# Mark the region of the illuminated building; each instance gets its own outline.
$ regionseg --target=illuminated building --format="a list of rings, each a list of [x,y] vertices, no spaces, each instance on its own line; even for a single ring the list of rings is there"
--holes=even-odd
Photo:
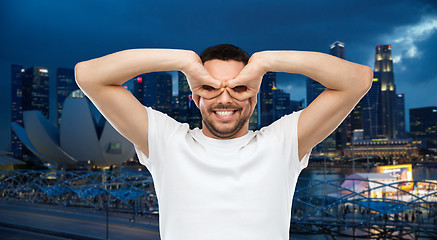
[[[341,185],[342,189],[341,194],[344,195],[348,195],[352,193],[360,193],[361,196],[367,196],[371,198],[382,198],[388,195],[392,195],[396,193],[397,189],[390,187],[378,187],[382,185],[380,184],[385,184],[389,185],[398,181],[395,177],[389,174],[385,173],[355,173],[346,177],[346,179]]]
[[[270,124],[273,122],[273,90],[276,86],[276,73],[274,72],[267,72],[263,77],[260,88],[260,97],[258,102],[259,104],[259,113],[258,117],[260,125],[260,129],[261,128]]]
[[[186,76],[181,72],[179,70],[178,75],[178,99],[179,105],[178,103],[179,113],[178,120],[179,122],[188,123],[188,117],[189,99],[190,101],[189,96],[191,96],[191,91],[188,84]]]
[[[26,70],[20,65],[14,65],[11,66],[11,74],[12,86],[11,101],[12,105],[11,112],[11,122],[15,122],[19,124],[23,124],[23,111],[30,110],[39,110],[47,118],[49,118],[49,72],[47,67],[31,67]],[[15,158],[28,160],[35,157],[27,148],[23,148],[22,143],[15,133],[11,130],[11,150]]]
[[[393,139],[398,138],[397,133],[397,124],[396,117],[397,119],[396,106],[396,87],[394,82],[393,63],[391,50],[391,45],[378,45],[375,50],[375,61],[374,72],[380,72],[381,90],[381,97],[380,101],[382,106],[382,113],[381,117],[382,121],[382,134],[389,138]]]
[[[381,158],[388,158],[388,157],[396,159],[409,159],[409,157],[417,157],[420,149],[423,145],[421,141],[417,141],[410,139],[391,139],[385,138],[383,139],[367,139],[359,140],[355,141],[345,149],[345,157],[353,158],[361,157],[374,156],[378,156]]]
[[[409,110],[410,118],[410,136],[414,139],[421,140],[425,142],[428,148],[437,148],[437,105],[432,107],[416,108]]]
[[[144,92],[143,105],[151,107],[154,109],[170,115],[172,114],[172,75],[168,73],[162,72],[154,72],[148,73],[143,75],[144,88]]]
[[[297,100],[299,101],[294,100],[290,100],[290,104],[291,112],[296,111],[298,111],[304,109],[304,107],[305,99],[301,99],[303,100]]]
[[[413,179],[413,175],[412,164],[406,164],[402,165],[377,166],[377,172],[380,173],[388,174],[394,177],[395,177],[396,181],[400,182],[399,186],[402,190],[409,191],[413,190]]]
[[[15,122],[21,125],[23,124],[22,99],[23,98],[22,93],[22,74],[25,70],[21,65],[13,64],[11,67],[11,122]],[[27,157],[31,152],[26,149],[21,141],[15,133],[11,127],[11,151],[14,157],[22,159]]]
[[[275,121],[279,119],[283,116],[291,113],[290,100],[290,94],[285,92],[281,89],[278,89],[274,88],[273,91],[273,121]]]
[[[48,68],[44,67],[32,67],[25,70],[22,75],[22,82],[23,96],[22,101],[23,111],[28,110],[38,110],[49,120],[49,73]]]
[[[257,94],[257,103],[251,116],[249,119],[249,130],[255,130],[259,129],[258,115],[259,109],[259,94]]]
[[[132,94],[136,97],[139,102],[143,104],[144,92],[144,84],[143,77],[144,79],[144,74],[138,76],[134,78],[133,79],[133,92]]]
[[[186,77],[182,72],[178,72],[178,99],[179,105],[178,103],[179,109],[177,121],[184,123],[188,123],[191,129],[198,127],[198,128],[202,128],[202,119],[200,111],[195,104],[192,97],[192,93],[189,87]]]
[[[374,72],[372,87],[360,101],[359,105],[361,108],[361,115],[360,119],[362,122],[362,129],[364,130],[363,137],[365,139],[380,138],[384,138],[385,136],[383,133],[382,113],[381,94],[381,72]]]
[[[74,91],[79,89],[78,85],[76,83],[74,75],[74,71],[73,69],[63,68],[58,68],[56,72],[56,95],[57,113],[56,111],[57,126],[59,126],[60,122],[60,116],[61,118],[63,104],[66,98]]]
[[[403,93],[399,93],[397,94],[396,95],[396,102],[397,124],[397,128],[396,126],[397,134],[397,138],[407,138],[406,134],[405,115],[405,94]]]

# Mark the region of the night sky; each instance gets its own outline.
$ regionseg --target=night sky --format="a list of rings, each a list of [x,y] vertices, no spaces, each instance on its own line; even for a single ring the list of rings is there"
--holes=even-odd
[[[250,54],[264,50],[294,50],[328,52],[330,44],[336,41],[345,42],[346,60],[374,67],[374,54],[376,45],[391,44],[394,63],[395,82],[398,93],[405,93],[407,130],[409,130],[408,110],[412,108],[432,106],[437,106],[437,1],[430,0],[386,1],[379,0],[353,1],[292,1],[288,0],[272,1],[232,1],[226,0],[210,2],[202,0],[168,1],[146,1],[72,0],[58,1],[15,0],[0,2],[0,151],[8,151],[10,140],[11,64],[21,64],[26,68],[33,66],[49,66],[51,83],[50,94],[50,121],[55,123],[55,76],[56,68],[61,67],[73,68],[77,62],[102,56],[117,51],[134,48],[168,48],[193,50],[199,54],[206,47],[217,44],[228,43],[241,47]],[[278,88],[282,88],[291,94],[291,100],[300,100],[306,98],[305,77],[300,75],[280,73],[277,81]]]

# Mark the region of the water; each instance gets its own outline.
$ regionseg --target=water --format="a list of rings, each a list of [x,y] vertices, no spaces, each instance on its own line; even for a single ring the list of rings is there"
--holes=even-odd
[[[413,180],[417,181],[430,180],[437,180],[437,167],[413,167]],[[342,179],[346,178],[348,175],[353,174],[353,168],[326,168],[326,180],[329,181],[329,180]],[[324,170],[321,165],[320,169],[308,168],[304,169],[301,173],[299,177],[304,178],[309,178],[323,181],[325,177],[324,174]],[[367,173],[367,168],[362,168],[356,167],[355,170],[356,173]],[[371,173],[376,173],[376,167],[374,168],[370,168],[369,171]]]

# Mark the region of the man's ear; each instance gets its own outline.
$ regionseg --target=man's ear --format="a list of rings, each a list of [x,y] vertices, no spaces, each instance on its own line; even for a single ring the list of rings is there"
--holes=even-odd
[[[200,109],[199,105],[200,97],[200,96],[194,93],[192,93],[192,98],[194,102],[198,109]]]

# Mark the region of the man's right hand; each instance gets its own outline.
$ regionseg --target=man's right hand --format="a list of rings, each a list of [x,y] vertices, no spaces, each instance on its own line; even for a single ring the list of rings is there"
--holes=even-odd
[[[226,82],[226,86],[229,90],[229,92],[232,97],[241,101],[247,99],[255,99],[257,94],[259,91],[263,76],[266,72],[266,57],[263,56],[264,52],[259,52],[252,55],[249,60],[247,65],[243,68],[237,77]]]
[[[207,99],[210,99],[216,97],[221,94],[224,90],[224,85],[225,83],[212,77],[209,73],[204,67],[200,58],[197,54],[194,53],[189,61],[190,63],[186,65],[181,71],[187,76],[187,80],[193,95],[197,95]]]

